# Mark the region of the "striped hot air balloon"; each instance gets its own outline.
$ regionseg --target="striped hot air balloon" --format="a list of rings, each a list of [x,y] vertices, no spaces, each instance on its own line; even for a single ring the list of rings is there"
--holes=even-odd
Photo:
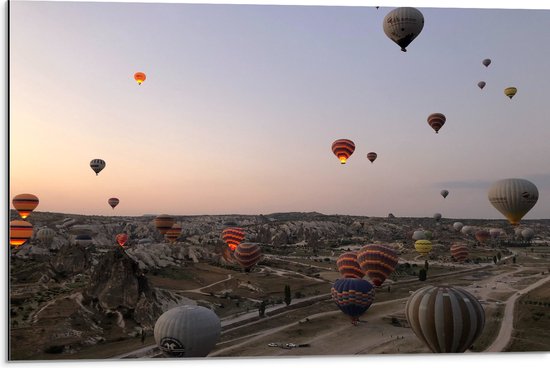
[[[181,234],[182,232],[182,226],[178,224],[175,224],[166,232],[165,236],[166,240],[171,243],[175,243]]]
[[[375,286],[380,286],[390,274],[394,271],[398,261],[398,257],[395,251],[387,246],[375,244],[367,245],[360,249],[358,253],[357,258],[362,270],[367,274]]]
[[[260,246],[256,243],[242,243],[237,246],[234,252],[234,257],[239,264],[243,267],[245,272],[249,272],[252,267],[258,263],[262,256]]]
[[[441,113],[432,113],[432,114],[428,116],[427,121],[431,128],[437,133],[442,127],[445,124],[446,120],[446,116]]]
[[[345,252],[338,257],[336,264],[339,271],[341,275],[345,278],[359,278],[359,279],[363,278],[365,274],[357,261],[357,252]]]
[[[38,197],[32,194],[19,194],[14,197],[12,201],[13,206],[17,210],[19,214],[22,219],[26,219],[34,209],[38,206],[39,202]]]
[[[339,160],[340,160],[341,164],[345,164],[346,162],[353,153],[355,149],[355,145],[354,142],[348,139],[340,139],[333,142],[332,146],[332,150]]]
[[[51,244],[51,243],[55,236],[55,231],[47,227],[42,227],[37,233],[37,238],[42,242],[47,245]]]
[[[134,78],[136,82],[140,85],[146,80],[146,74],[142,72],[137,72],[134,74]]]
[[[426,286],[413,293],[409,298],[405,307],[406,318],[411,328],[418,338],[425,343],[430,350],[435,353],[461,353],[467,350],[482,333],[485,322],[485,314],[482,306],[473,295],[458,287],[442,286],[438,287]]]
[[[468,258],[469,254],[468,247],[464,244],[453,244],[450,249],[451,254],[454,259],[458,262],[462,263],[463,262]]]
[[[96,176],[105,168],[106,164],[104,160],[100,159],[94,159],[90,161],[90,166],[92,169],[96,174]]]
[[[120,202],[118,198],[109,198],[108,200],[108,204],[114,209],[119,203]]]
[[[340,310],[351,318],[353,324],[356,325],[360,316],[366,312],[373,302],[375,294],[375,289],[367,280],[356,278],[345,278],[336,280],[331,290],[332,299],[333,299]]]
[[[377,156],[377,153],[373,152],[369,152],[367,155],[367,159],[372,163],[376,160]]]
[[[16,248],[24,244],[32,237],[33,233],[33,225],[27,221],[19,220],[14,220],[10,222],[10,245]]]
[[[154,221],[155,222],[155,226],[159,232],[163,235],[164,235],[171,229],[175,222],[175,219],[171,216],[164,214],[160,214],[162,215],[157,216]]]
[[[119,233],[121,234],[117,234],[115,238],[116,242],[122,247],[124,248],[125,245],[128,239],[128,235],[125,233]]]
[[[244,240],[245,236],[245,232],[242,228],[238,227],[229,227],[231,228],[227,228],[222,231],[222,238],[224,242],[226,242],[231,251],[234,251],[239,244]]]
[[[424,256],[425,256],[431,252],[432,248],[432,243],[428,240],[423,239],[425,240],[417,240],[415,243],[415,248],[417,252]]]

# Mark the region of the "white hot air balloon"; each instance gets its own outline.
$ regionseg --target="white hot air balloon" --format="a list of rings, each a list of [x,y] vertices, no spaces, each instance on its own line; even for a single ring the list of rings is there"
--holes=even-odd
[[[474,233],[475,232],[475,228],[472,226],[470,226],[466,225],[461,228],[461,232],[466,235],[470,235]]]
[[[457,222],[453,223],[453,226],[454,230],[458,231],[462,231],[460,230],[462,229],[464,225],[460,222]]]
[[[531,241],[535,234],[533,230],[529,228],[528,228],[521,230],[521,237],[527,241]]]
[[[406,47],[419,35],[423,28],[424,24],[424,18],[422,14],[418,9],[410,7],[400,7],[391,11],[384,17],[383,24],[383,28],[385,35],[401,47],[401,51],[406,52]]]
[[[221,330],[221,323],[219,318],[212,310],[200,306],[187,305],[175,307],[169,310],[161,315],[156,322],[154,328],[154,337],[157,344],[162,351],[168,355],[175,357],[206,357],[216,344],[220,336]]]
[[[420,240],[424,240],[428,238],[423,230],[417,230],[416,232],[415,230],[412,236],[412,239],[416,241]]]
[[[518,225],[520,221],[525,215],[536,204],[539,195],[537,187],[531,182],[524,179],[510,178],[497,181],[489,188],[488,194],[488,198],[492,205],[507,218],[511,225]]]

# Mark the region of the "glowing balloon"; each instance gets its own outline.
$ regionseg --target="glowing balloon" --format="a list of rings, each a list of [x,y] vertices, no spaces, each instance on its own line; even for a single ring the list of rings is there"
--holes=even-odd
[[[222,238],[224,242],[226,242],[231,251],[234,251],[239,244],[243,241],[245,237],[245,233],[243,229],[238,227],[230,227],[232,228],[227,228],[222,231]]]
[[[539,194],[536,186],[530,181],[523,179],[512,178],[496,181],[489,189],[488,194],[488,198],[492,205],[507,218],[512,225],[518,225],[520,221],[533,207],[537,202]]]
[[[387,246],[375,244],[367,245],[360,249],[357,256],[357,259],[362,269],[369,277],[376,286],[380,286],[390,274],[394,271],[398,261],[398,257],[395,251]]]
[[[517,88],[513,87],[508,87],[504,89],[504,94],[511,99],[514,97],[517,92]]]
[[[369,152],[367,155],[367,159],[372,163],[376,160],[377,156],[377,153],[373,152]]]
[[[124,248],[125,245],[128,239],[128,235],[125,233],[119,233],[121,234],[117,234],[115,238],[116,242],[122,247]]]
[[[137,72],[134,74],[134,78],[138,84],[139,85],[140,85],[146,80],[146,76],[145,73],[141,72]]]
[[[10,222],[10,245],[16,248],[24,244],[32,237],[33,233],[33,225],[27,221],[19,220],[14,220]]]
[[[438,287],[426,286],[413,293],[409,298],[405,307],[405,314],[410,327],[419,339],[434,353],[461,353],[467,350],[482,333],[485,322],[485,314],[482,306],[473,295],[458,287],[442,286]]]
[[[487,82],[481,81],[479,82],[477,83],[479,84],[477,84],[480,89],[483,89],[485,87],[486,83]]]
[[[332,149],[333,153],[337,156],[341,163],[341,164],[345,164],[347,160],[353,153],[355,149],[355,145],[354,142],[348,139],[340,139],[335,141],[332,145]]]
[[[446,116],[441,113],[432,113],[427,119],[427,121],[430,126],[437,133],[445,123],[446,121]]]
[[[336,264],[339,271],[341,275],[345,278],[363,278],[365,274],[361,268],[357,260],[357,252],[345,252],[338,257]]]
[[[487,67],[491,64],[491,59],[484,59],[482,62],[483,65]]]
[[[237,261],[244,269],[245,272],[249,272],[252,267],[258,263],[262,256],[260,246],[255,243],[242,243],[237,246],[234,252],[234,257]]]
[[[104,160],[100,159],[94,159],[90,161],[90,166],[97,176],[99,172],[100,172],[105,168],[106,164]]]
[[[468,248],[466,245],[462,244],[453,244],[450,249],[451,254],[452,256],[456,261],[461,263],[465,261],[468,257],[469,253]]]
[[[345,278],[336,280],[331,290],[332,299],[333,299],[340,310],[351,318],[353,324],[356,325],[360,316],[366,312],[373,302],[375,294],[375,289],[368,281],[357,278]]]
[[[442,198],[446,198],[448,196],[449,192],[448,190],[441,190],[440,194],[444,197]]]
[[[417,252],[424,256],[428,254],[432,249],[432,243],[428,240],[417,240],[415,243],[415,248]]]
[[[171,216],[164,214],[157,216],[154,221],[157,229],[163,236],[167,233],[169,229],[171,229],[175,222],[175,219]]]
[[[19,194],[14,197],[12,201],[13,206],[17,210],[19,214],[22,219],[26,219],[30,214],[39,204],[39,198],[32,194]]]
[[[119,203],[119,199],[117,198],[109,198],[108,200],[108,204],[114,209]]]
[[[406,52],[406,48],[422,31],[424,24],[424,18],[422,14],[418,9],[410,7],[400,7],[391,11],[384,17],[383,24],[384,33],[394,42],[401,47],[401,51]]]

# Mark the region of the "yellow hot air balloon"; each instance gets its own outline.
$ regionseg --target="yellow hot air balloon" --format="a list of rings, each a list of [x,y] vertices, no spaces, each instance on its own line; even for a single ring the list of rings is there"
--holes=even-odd
[[[507,218],[511,225],[518,225],[520,221],[531,209],[536,204],[539,195],[537,187],[531,182],[524,179],[510,178],[497,181],[489,188],[488,194],[488,198],[492,205]]]
[[[514,97],[517,92],[517,88],[513,87],[508,87],[504,89],[504,94],[511,99]]]
[[[417,240],[415,243],[415,248],[417,252],[424,256],[428,254],[432,249],[432,243],[428,240],[424,240],[426,239],[422,240]]]
[[[145,73],[141,72],[137,72],[134,74],[134,78],[138,84],[139,85],[140,85],[146,80],[146,76]]]
[[[38,197],[32,194],[19,194],[14,197],[12,201],[13,206],[18,212],[22,219],[26,219],[34,209],[38,206],[39,202]]]

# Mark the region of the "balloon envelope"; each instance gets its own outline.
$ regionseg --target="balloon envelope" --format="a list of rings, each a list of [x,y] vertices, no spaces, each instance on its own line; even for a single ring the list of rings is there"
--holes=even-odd
[[[424,18],[422,14],[418,9],[410,7],[400,7],[391,11],[384,17],[383,24],[383,30],[387,37],[401,47],[401,51],[406,52],[406,48],[422,31],[424,24]]]
[[[77,235],[75,239],[75,243],[80,246],[86,246],[92,244],[93,241],[91,236],[87,234],[80,234],[82,235]]]
[[[333,152],[337,157],[340,160],[341,164],[345,164],[349,158],[353,153],[355,149],[355,145],[354,142],[348,139],[341,139],[334,141],[331,148]]]
[[[504,89],[504,94],[511,99],[514,97],[517,92],[517,88],[513,87],[508,87]]]
[[[114,209],[119,203],[119,199],[117,198],[111,198],[109,199],[108,200],[108,204]]]
[[[182,226],[178,224],[175,224],[166,232],[165,237],[170,243],[175,243],[181,234],[182,232]]]
[[[522,238],[528,241],[532,240],[535,234],[533,230],[529,228],[522,230],[521,234]]]
[[[162,314],[157,320],[154,327],[154,337],[157,345],[165,354],[175,357],[206,357],[216,344],[221,334],[221,323],[219,317],[211,310],[202,306],[188,305],[174,307]]]
[[[487,67],[491,64],[491,59],[484,59],[482,62],[483,65]]]
[[[175,222],[175,219],[171,216],[169,215],[163,214],[158,216],[157,216],[154,221],[155,222],[155,226],[159,232],[163,235],[164,235],[171,229]]]
[[[456,231],[460,231],[462,229],[463,225],[461,222],[455,222],[454,224],[453,222],[453,227]]]
[[[415,230],[412,236],[412,239],[415,240],[420,240],[425,239],[427,238],[426,233],[422,230],[417,230],[416,232]]]
[[[418,338],[425,343],[430,350],[435,353],[461,353],[467,350],[482,333],[485,322],[485,314],[482,306],[474,296],[461,288],[446,286],[437,287],[431,286],[426,286],[413,293],[407,301],[405,308],[406,318],[411,328]]]
[[[122,247],[124,247],[128,239],[128,235],[125,233],[119,233],[121,234],[117,234],[115,238],[116,242]]]
[[[258,263],[262,256],[260,246],[256,243],[242,243],[237,246],[234,252],[234,256],[238,263],[244,268],[245,272],[249,272],[252,267]]]
[[[55,231],[47,227],[42,227],[37,233],[37,238],[41,241],[47,244],[48,244],[54,239],[55,235]]]
[[[345,252],[338,257],[336,264],[339,271],[341,275],[345,278],[363,278],[365,274],[361,268],[357,260],[357,252]]]
[[[479,82],[477,83],[479,84],[477,84],[480,89],[483,89],[485,87],[486,83],[487,82],[481,81]]]
[[[104,160],[100,159],[94,159],[90,161],[90,166],[97,176],[99,172],[100,172],[105,168],[106,164]]]
[[[395,251],[387,246],[375,244],[367,245],[360,249],[358,253],[357,258],[362,270],[365,272],[376,286],[380,286],[390,274],[394,271],[398,261],[398,257]]]
[[[510,178],[497,181],[489,188],[488,194],[488,198],[492,205],[507,218],[512,225],[517,225],[520,221],[533,207],[537,202],[539,194],[536,186],[528,180],[515,178]]]
[[[485,230],[478,230],[477,232],[476,230],[475,236],[476,240],[480,242],[480,243],[484,243],[488,240],[489,240],[491,236],[489,232]]]
[[[17,210],[19,214],[22,219],[26,219],[34,209],[38,206],[39,202],[38,197],[32,194],[19,194],[14,197],[12,201],[13,206]]]
[[[439,221],[442,217],[441,213],[435,213],[433,216],[433,218],[437,221]]]
[[[469,253],[468,248],[466,245],[462,244],[453,244],[450,249],[451,254],[454,259],[458,262],[464,262],[468,257]]]
[[[33,233],[33,225],[27,221],[19,220],[14,220],[10,222],[10,245],[14,247],[18,247],[24,244],[32,237]]]
[[[134,78],[138,84],[139,85],[141,85],[146,79],[146,74],[142,72],[137,72],[134,74]]]
[[[430,126],[437,134],[444,124],[445,124],[446,120],[446,116],[441,113],[434,113],[430,115],[429,115],[427,119],[427,121]]]
[[[243,241],[245,237],[245,233],[243,229],[239,227],[230,227],[232,228],[227,228],[222,231],[222,237],[223,241],[227,243],[227,246],[232,250],[230,251],[234,251],[239,244]]]
[[[374,152],[369,152],[367,155],[367,159],[372,163],[376,160],[377,156],[378,155]]]
[[[444,197],[442,198],[446,198],[448,196],[449,192],[448,190],[441,190],[440,194]]]
[[[432,243],[428,240],[417,240],[415,243],[415,248],[417,252],[424,256],[428,254],[432,249]]]
[[[375,294],[375,289],[368,281],[356,278],[346,278],[336,280],[331,290],[332,299],[333,299],[340,310],[347,315],[351,317],[353,323],[355,324],[359,317],[366,312],[373,302]]]

